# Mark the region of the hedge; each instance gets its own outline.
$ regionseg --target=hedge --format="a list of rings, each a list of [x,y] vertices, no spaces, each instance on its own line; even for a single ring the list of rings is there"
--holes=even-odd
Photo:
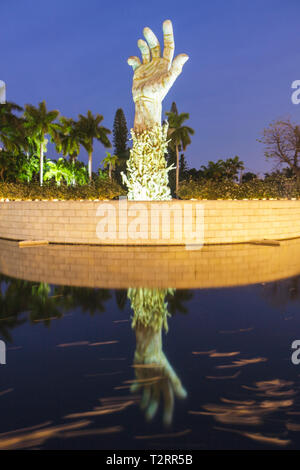
[[[300,186],[298,181],[291,178],[281,178],[266,180],[255,179],[255,180],[239,184],[231,181],[221,181],[205,180],[193,181],[193,180],[181,182],[179,187],[178,196],[182,199],[205,199],[209,200],[224,199],[267,199],[300,198]]]
[[[37,183],[0,183],[0,199],[19,200],[51,200],[55,199],[64,200],[78,200],[83,199],[87,200],[104,199],[113,199],[125,194],[125,192],[116,182],[108,180],[100,180],[91,184],[74,186],[63,184],[59,186],[53,183],[45,183],[42,187]]]

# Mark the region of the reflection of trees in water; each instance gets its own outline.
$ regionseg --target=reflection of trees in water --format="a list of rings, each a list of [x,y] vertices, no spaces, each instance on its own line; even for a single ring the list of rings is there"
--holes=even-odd
[[[84,313],[92,315],[105,312],[105,304],[111,297],[110,291],[106,289],[100,289],[60,286],[51,286],[46,283],[38,283],[11,278],[6,276],[0,275],[0,334],[7,342],[12,340],[10,331],[29,320],[32,323],[43,322],[45,326],[50,326],[52,320],[60,318],[67,312],[71,311],[75,308],[79,308]],[[27,313],[27,317],[23,316]]]
[[[271,304],[277,307],[282,307],[286,306],[290,302],[296,302],[300,301],[300,276],[294,277],[269,283],[265,284],[263,287],[263,297],[267,299]]]
[[[17,279],[6,276],[0,274],[0,336],[7,341],[12,341],[11,332],[14,328],[28,321],[32,323],[43,322],[45,326],[49,327],[53,319],[62,318],[64,314],[77,309],[82,312],[90,315],[101,314],[105,312],[107,307],[106,304],[114,295],[119,309],[123,310],[128,301],[127,290],[121,289],[115,291],[106,289],[68,286],[53,286],[46,283],[40,283]],[[172,295],[168,294],[166,298],[169,304],[170,312],[172,316],[175,312],[185,313],[188,311],[183,304],[192,297],[191,291],[176,291]]]
[[[124,310],[125,307],[127,302],[127,289],[116,289],[115,292],[115,296],[116,302],[120,310]]]
[[[11,332],[14,328],[28,321],[32,323],[43,322],[45,326],[49,327],[52,320],[60,318],[66,313],[75,309],[91,315],[105,312],[107,303],[114,295],[119,308],[124,309],[129,299],[133,311],[132,326],[136,335],[136,349],[134,358],[135,378],[132,385],[133,392],[141,389],[143,393],[141,405],[145,410],[147,419],[153,418],[157,410],[162,396],[164,401],[163,417],[165,424],[171,424],[174,408],[174,397],[185,398],[187,394],[178,376],[169,362],[162,349],[162,330],[168,331],[168,318],[177,312],[184,313],[189,312],[184,304],[192,298],[193,294],[189,291],[177,291],[173,289],[145,288],[132,288],[112,291],[105,289],[59,286],[53,286],[46,283],[38,283],[16,279],[0,275],[0,336],[7,341],[12,341]]]
[[[55,293],[62,297],[59,301],[65,311],[71,310],[75,308],[80,308],[83,313],[87,313],[93,316],[98,313],[104,313],[106,309],[105,303],[111,299],[111,292],[107,289],[92,288],[78,287],[59,286],[55,287]]]
[[[171,315],[173,315],[177,313],[187,314],[188,313],[188,309],[186,305],[184,305],[184,303],[189,302],[193,297],[193,291],[191,290],[184,289],[180,290],[173,290],[173,294],[167,294],[166,299],[168,303],[168,309]]]

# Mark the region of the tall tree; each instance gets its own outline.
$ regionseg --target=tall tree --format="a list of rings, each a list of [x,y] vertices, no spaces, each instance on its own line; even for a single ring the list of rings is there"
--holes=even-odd
[[[108,166],[109,174],[109,179],[112,180],[112,172],[115,168],[118,162],[118,156],[116,155],[112,155],[111,153],[107,152],[106,153],[107,156],[103,159],[101,163],[103,164],[104,168],[107,168]]]
[[[185,178],[187,176],[188,172],[188,166],[184,155],[183,152],[180,156],[180,166],[179,164],[180,170],[180,174],[182,178]]]
[[[191,127],[182,125],[189,117],[189,113],[185,113],[177,114],[170,112],[165,112],[168,117],[169,124],[169,128],[168,132],[170,140],[170,147],[176,150],[176,195],[179,187],[179,148],[180,146],[184,151],[191,142],[190,136],[194,135],[194,131]]]
[[[270,124],[270,126],[263,131],[263,136],[257,140],[265,145],[265,157],[268,159],[272,159],[276,163],[277,167],[284,165],[289,167],[300,182],[300,126],[291,123],[289,119],[284,121],[276,121]]]
[[[178,115],[178,109],[176,103],[177,102],[172,102],[171,108],[170,111],[171,112],[177,115]]]
[[[11,102],[8,102],[0,105],[0,140],[4,146],[5,150],[14,154],[19,153],[26,145],[25,134],[25,130],[23,126],[23,121],[20,117],[15,114],[15,112],[19,112],[24,109],[16,104]]]
[[[120,159],[125,154],[127,150],[128,136],[128,130],[125,116],[122,108],[118,108],[116,112],[113,125],[113,140],[114,152]]]
[[[78,122],[78,133],[79,131],[81,145],[85,148],[88,153],[88,167],[89,179],[92,180],[92,161],[94,146],[94,139],[100,142],[107,148],[111,147],[111,144],[107,136],[112,132],[100,124],[103,120],[103,116],[99,114],[93,115],[91,111],[89,110],[86,116],[80,114]]]
[[[114,120],[113,129],[113,138],[114,154],[118,156],[118,170],[115,174],[117,182],[122,185],[122,181],[121,174],[122,172],[126,174],[127,170],[127,162],[130,154],[128,146],[128,131],[126,119],[123,111],[120,107],[116,112]]]
[[[77,122],[71,118],[61,117],[60,120],[60,126],[57,133],[54,137],[54,141],[56,145],[56,150],[64,156],[69,156],[71,162],[75,161],[80,151],[80,146],[81,136],[78,127]]]
[[[45,101],[43,101],[36,107],[29,105],[25,105],[24,117],[25,121],[24,125],[26,129],[30,132],[30,138],[34,140],[38,144],[39,148],[40,168],[40,185],[43,186],[43,172],[44,156],[44,152],[47,142],[46,135],[55,136],[56,138],[59,125],[55,122],[60,114],[58,110],[47,111],[47,109]]]
[[[244,162],[240,160],[238,156],[233,157],[235,158],[229,158],[225,160],[219,159],[217,162],[209,161],[207,165],[208,166],[202,165],[200,170],[202,175],[205,179],[219,180],[220,181],[222,180],[237,181],[239,172],[244,169]]]

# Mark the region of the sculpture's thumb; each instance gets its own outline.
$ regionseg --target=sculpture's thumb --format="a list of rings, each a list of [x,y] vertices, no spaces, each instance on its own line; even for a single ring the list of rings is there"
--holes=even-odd
[[[175,77],[179,76],[182,71],[183,66],[185,63],[189,58],[190,57],[186,54],[178,54],[173,61],[170,71],[171,71],[172,75],[175,75]]]

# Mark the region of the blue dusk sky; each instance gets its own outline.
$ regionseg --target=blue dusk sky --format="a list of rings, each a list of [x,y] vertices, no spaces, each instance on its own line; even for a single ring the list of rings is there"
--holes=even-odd
[[[0,79],[7,82],[7,99],[23,105],[29,103],[36,105],[45,98],[49,109],[59,109],[63,115],[75,118],[89,109],[104,116],[104,125],[112,129],[116,108],[123,107],[129,128],[133,126],[134,108],[131,94],[132,70],[127,64],[127,56],[138,55],[137,40],[142,37],[143,26],[149,26],[162,41],[162,24],[165,19],[172,19],[175,36],[175,54],[186,53],[191,57],[164,101],[162,110],[167,111],[175,100],[180,111],[190,113],[189,125],[195,129],[195,135],[186,153],[189,166],[198,168],[209,161],[238,155],[245,162],[248,169],[257,172],[271,171],[272,165],[265,161],[262,144],[256,141],[262,131],[272,120],[288,117],[300,123],[300,106],[291,103],[291,85],[294,80],[300,80],[300,45],[299,36],[300,0],[152,0],[148,2],[139,0],[0,0]],[[105,155],[105,150],[100,144],[95,147],[94,169]],[[82,152],[82,157],[86,162],[86,154]]]

